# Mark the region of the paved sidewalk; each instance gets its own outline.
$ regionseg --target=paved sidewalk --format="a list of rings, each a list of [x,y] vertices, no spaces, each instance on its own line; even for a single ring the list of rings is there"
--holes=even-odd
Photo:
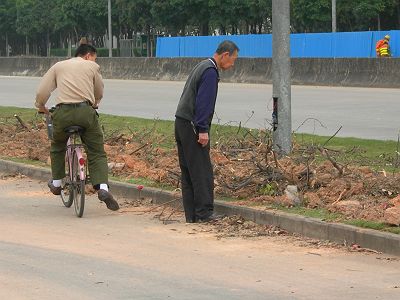
[[[263,224],[274,225],[291,233],[296,233],[308,237],[323,240],[327,240],[341,244],[346,243],[347,245],[356,244],[363,248],[367,248],[389,254],[400,256],[400,235],[359,228],[354,226],[335,223],[328,223],[317,219],[276,211],[262,211],[250,208],[236,206],[220,201],[215,201],[215,208],[216,212],[228,215],[239,215],[258,224]],[[133,199],[141,197],[151,198],[153,203],[160,204],[168,202],[174,202],[177,196],[170,192],[146,187],[139,191],[136,185],[111,181],[110,188],[115,195]],[[0,171],[11,173],[19,173],[35,179],[46,181],[50,176],[50,170],[45,168],[39,167],[3,160],[0,159]]]

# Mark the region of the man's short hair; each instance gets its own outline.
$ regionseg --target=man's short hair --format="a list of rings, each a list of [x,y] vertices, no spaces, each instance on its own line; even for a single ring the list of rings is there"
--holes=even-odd
[[[76,49],[75,53],[75,57],[79,57],[78,56],[82,57],[89,53],[93,55],[93,54],[97,54],[97,51],[95,47],[91,45],[83,43]]]
[[[216,51],[217,54],[221,54],[225,52],[229,52],[229,55],[232,55],[235,51],[239,52],[240,49],[239,48],[235,43],[229,40],[224,40],[226,41],[221,42],[218,47]]]

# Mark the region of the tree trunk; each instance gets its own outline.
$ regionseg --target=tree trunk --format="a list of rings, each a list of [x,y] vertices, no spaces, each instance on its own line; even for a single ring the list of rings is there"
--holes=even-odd
[[[221,35],[225,35],[226,34],[226,30],[225,26],[221,25],[220,29],[221,27],[221,32],[220,33]]]
[[[150,57],[153,57],[154,56],[153,49],[154,36],[153,35],[150,41]]]
[[[243,29],[244,34],[248,34],[251,33],[250,26],[250,25],[246,20],[244,27],[243,25],[244,31]]]
[[[28,36],[25,36],[25,40],[26,50],[25,52],[26,56],[29,56],[29,45]]]
[[[201,25],[200,23],[200,35],[203,36],[208,36],[209,34],[209,23],[208,21],[204,21]]]
[[[6,40],[5,44],[6,48],[6,57],[9,57],[9,53],[10,55],[9,50],[8,39],[8,35],[6,32]]]
[[[231,29],[232,27],[231,34],[233,35],[237,34],[237,27],[235,25],[232,25]]]
[[[381,29],[381,25],[380,14],[378,14],[377,22],[378,30],[379,32]]]
[[[46,51],[47,57],[50,57],[50,52],[51,48],[50,39],[49,31],[47,31],[46,42]]]
[[[71,33],[69,33],[68,38],[68,57],[72,57],[72,44],[71,37]]]
[[[147,49],[147,57],[151,57],[151,53],[150,48],[151,47],[150,42],[150,25],[147,25],[146,28],[147,39],[146,43]]]

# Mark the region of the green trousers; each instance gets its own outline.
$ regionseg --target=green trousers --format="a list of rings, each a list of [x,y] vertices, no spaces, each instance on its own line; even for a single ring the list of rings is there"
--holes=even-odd
[[[104,148],[104,144],[103,133],[98,121],[98,116],[95,110],[90,106],[63,105],[57,107],[52,115],[53,119],[53,138],[50,151],[52,175],[54,180],[65,178],[65,155],[67,140],[68,138],[63,129],[69,126],[77,125],[85,128],[85,132],[82,136],[82,140],[85,145],[91,182],[93,186],[103,183],[108,183],[108,174],[107,157]]]

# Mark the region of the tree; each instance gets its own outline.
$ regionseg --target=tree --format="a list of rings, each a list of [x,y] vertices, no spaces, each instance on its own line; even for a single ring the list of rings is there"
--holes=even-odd
[[[39,41],[39,51],[43,54],[49,55],[50,34],[54,32],[55,22],[54,12],[56,8],[56,2],[51,0],[17,0],[16,3],[17,16],[16,25],[16,29],[17,33],[26,36],[28,42],[28,37],[36,37]]]
[[[9,32],[14,31],[15,33],[15,25],[14,21],[16,18],[16,10],[15,1],[11,0],[2,0],[0,3],[0,28],[1,32]]]
[[[188,14],[188,24],[196,28],[199,35],[204,36],[209,35],[210,30],[211,8],[209,2],[211,1],[195,0],[189,0],[185,2],[185,8]]]
[[[137,32],[144,32],[147,37],[146,46],[147,52],[147,56],[151,56],[151,41],[150,43],[151,30],[154,24],[153,16],[151,10],[154,1],[148,0],[138,0],[134,1],[126,0],[117,0],[117,6],[119,7],[123,6],[126,10],[127,15],[129,19],[128,21],[131,28]]]
[[[364,0],[357,3],[353,3],[354,6],[352,11],[357,24],[356,26],[356,30],[369,30],[373,29],[377,30],[381,30],[381,17],[386,11],[390,11],[394,8],[397,1],[389,0]]]
[[[15,2],[12,0],[2,0],[2,2],[0,2],[0,30],[2,33],[4,37],[4,45],[3,49],[0,50],[0,56],[2,52],[6,54],[8,50],[8,44],[10,36],[14,36],[16,31],[15,28],[16,11],[15,6]]]
[[[272,0],[112,0],[113,10],[113,32],[119,32],[118,36],[132,38],[133,33],[147,36],[147,52],[151,54],[151,41],[155,33],[178,35],[207,35],[211,33],[228,34],[271,33]],[[11,41],[14,54],[25,54],[23,45],[33,44],[43,56],[48,45],[64,45],[66,40],[71,36],[76,42],[84,35],[98,47],[103,47],[107,30],[107,0],[0,0],[0,28],[2,35],[0,42],[0,49],[5,49],[5,39]],[[400,0],[359,0],[355,1],[337,0],[337,31],[386,30],[400,28]],[[331,0],[291,0],[291,32],[331,32]],[[0,50],[2,55],[5,50]]]
[[[246,19],[250,28],[248,33],[267,33],[271,32],[272,26],[272,0],[249,0],[249,15]]]
[[[291,26],[293,32],[329,32],[331,29],[331,0],[316,0],[312,1],[304,0],[292,0],[291,5]]]
[[[81,36],[92,36],[92,40],[96,40],[97,36],[105,34],[107,26],[107,18],[108,14],[106,1],[90,0],[71,0],[67,1],[61,0],[56,0],[59,2],[58,9],[56,13],[56,19],[55,26],[57,30],[75,34],[74,35],[77,42]]]
[[[191,1],[179,0],[154,0],[151,9],[151,14],[154,18],[153,19],[153,25],[159,26],[164,29],[165,32],[170,34],[174,36],[179,35],[185,35],[186,33],[185,28],[188,22],[188,11],[185,6],[185,3]]]

